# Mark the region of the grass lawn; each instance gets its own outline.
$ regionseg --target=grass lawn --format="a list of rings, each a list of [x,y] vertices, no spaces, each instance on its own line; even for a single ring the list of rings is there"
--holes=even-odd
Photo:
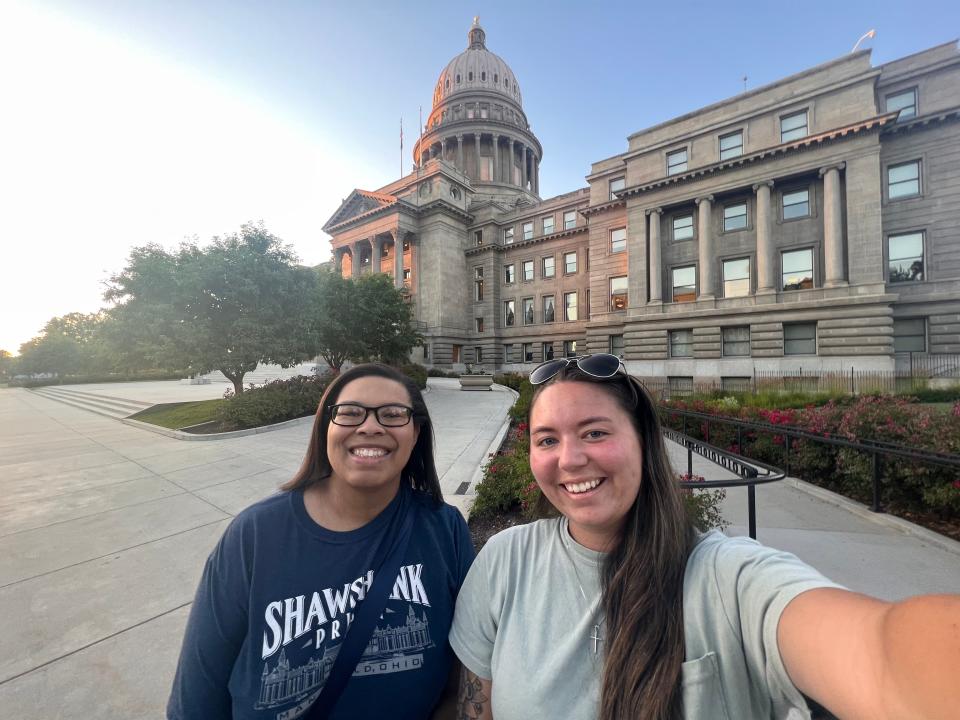
[[[921,403],[925,406],[930,408],[941,412],[948,413],[952,410],[954,403],[950,402],[934,402],[932,403]]]
[[[171,429],[178,429],[214,420],[219,406],[227,400],[224,399],[214,399],[210,400],[181,403],[173,403],[159,404],[132,416],[133,419]]]

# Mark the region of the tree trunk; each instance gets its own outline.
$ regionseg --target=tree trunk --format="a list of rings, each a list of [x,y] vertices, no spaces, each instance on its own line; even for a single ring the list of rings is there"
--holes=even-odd
[[[245,373],[242,370],[237,373],[231,373],[221,369],[225,377],[232,382],[235,395],[239,395],[243,393],[243,378]]]

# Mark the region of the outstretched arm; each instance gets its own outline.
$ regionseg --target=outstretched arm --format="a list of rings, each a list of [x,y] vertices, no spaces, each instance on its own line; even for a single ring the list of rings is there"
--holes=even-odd
[[[457,711],[457,720],[493,720],[491,705],[492,689],[492,681],[478,677],[464,666],[460,675]]]
[[[786,668],[796,687],[842,718],[937,720],[955,718],[960,702],[960,685],[956,678],[956,668],[960,666],[960,595],[920,596],[892,604],[840,589],[825,588],[807,591],[796,597],[784,610],[778,625],[778,644]]]

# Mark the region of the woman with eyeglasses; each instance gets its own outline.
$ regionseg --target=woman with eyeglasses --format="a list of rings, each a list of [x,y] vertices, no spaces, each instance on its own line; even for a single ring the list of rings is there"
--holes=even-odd
[[[421,392],[409,378],[385,365],[367,364],[351,368],[332,381],[321,398],[303,465],[280,492],[246,509],[232,521],[208,559],[191,611],[167,712],[170,719],[380,718],[419,720],[454,704],[456,662],[447,640],[456,596],[474,556],[467,526],[458,510],[443,503],[433,456],[433,428]]]
[[[696,531],[687,517],[663,442],[655,406],[640,382],[627,375],[618,357],[602,354],[543,363],[529,377],[536,388],[529,412],[530,464],[543,496],[559,517],[509,529],[492,538],[479,554],[460,593],[450,640],[463,665],[458,702],[460,717],[508,719],[554,718],[618,720],[808,718],[806,694],[842,718],[919,720],[960,717],[960,596],[927,596],[890,604],[842,589],[791,555],[761,546],[752,540]]]

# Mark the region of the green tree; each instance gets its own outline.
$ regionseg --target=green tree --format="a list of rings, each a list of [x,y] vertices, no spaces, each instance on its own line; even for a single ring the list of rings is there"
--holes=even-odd
[[[105,319],[101,312],[88,314],[74,313],[52,318],[47,322],[38,335],[20,346],[19,371],[27,373],[49,373],[59,375],[81,374],[110,370],[110,364],[102,342],[101,330]]]
[[[11,353],[0,348],[0,379],[7,380],[13,373],[14,359]]]
[[[357,362],[376,360],[391,363],[401,362],[422,339],[413,326],[412,307],[402,291],[395,288],[391,279],[385,274],[369,274],[357,279],[345,279],[335,270],[319,270],[312,328],[315,353],[322,357],[333,370],[338,372],[346,360]]]
[[[218,369],[233,383],[236,394],[243,391],[243,377],[263,361],[289,367],[310,356],[309,318],[316,277],[311,270],[297,266],[294,252],[261,225],[245,224],[239,233],[215,238],[206,248],[189,241],[173,253],[153,245],[133,249],[126,269],[112,277],[104,298],[117,304],[110,312],[117,321],[116,334],[128,340],[127,362],[140,358],[156,366],[185,366],[197,374]]]

